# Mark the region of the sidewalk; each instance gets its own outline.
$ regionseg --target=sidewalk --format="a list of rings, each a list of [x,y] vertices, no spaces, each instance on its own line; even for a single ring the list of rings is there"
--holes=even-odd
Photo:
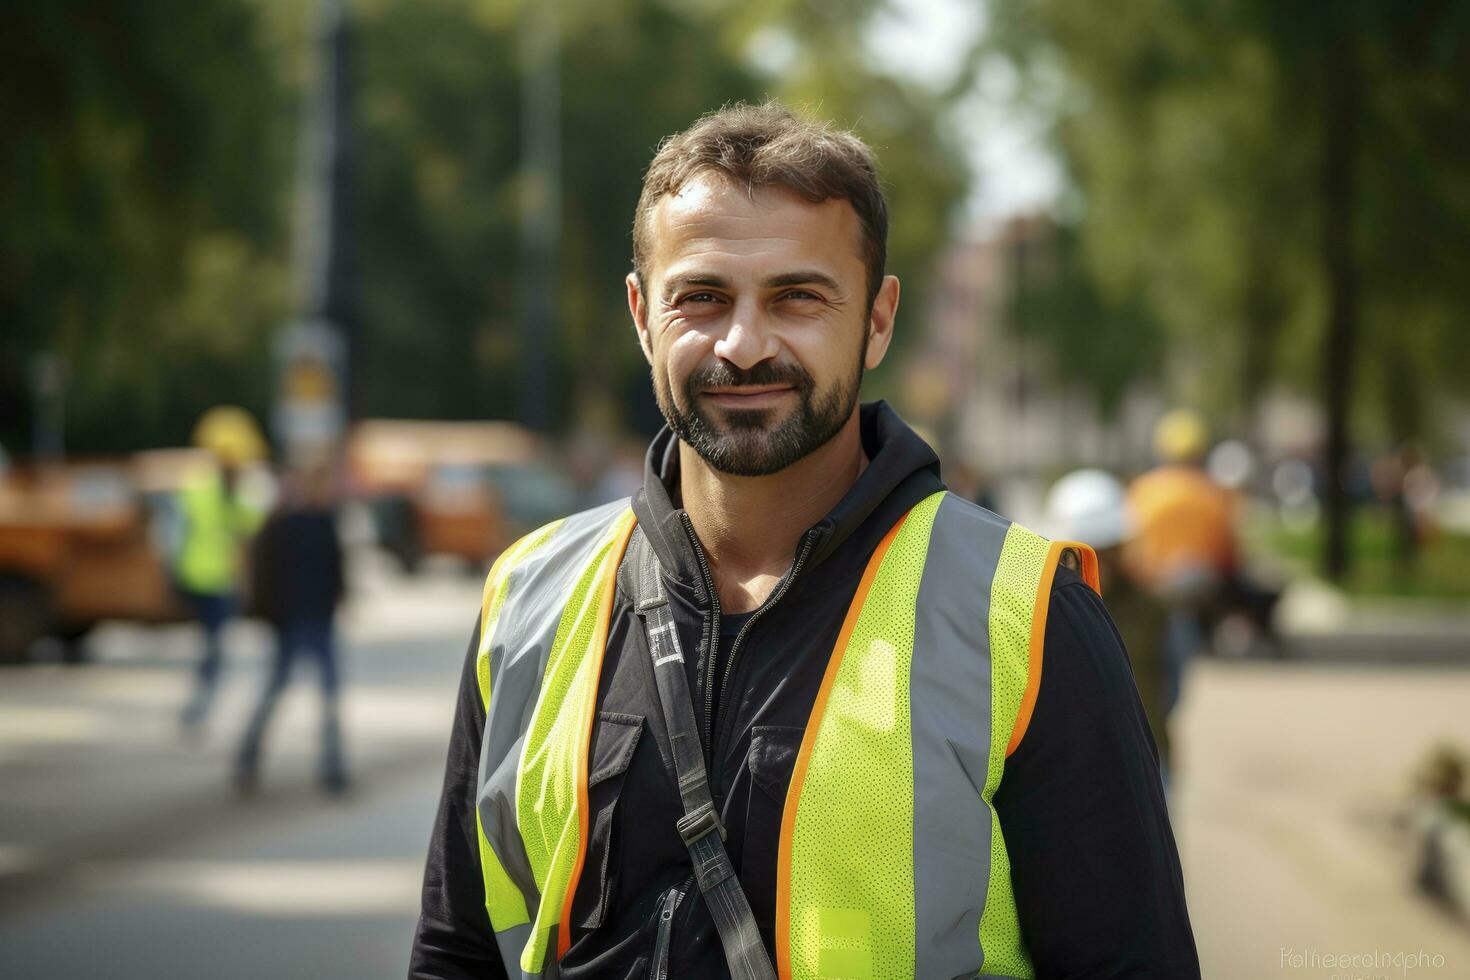
[[[1409,773],[1431,745],[1444,738],[1470,745],[1470,670],[1455,666],[1394,667],[1378,665],[1205,660],[1194,665],[1174,728],[1177,759],[1173,814],[1204,977],[1221,980],[1273,977],[1369,977],[1456,978],[1470,976],[1470,925],[1446,916],[1412,889],[1408,837],[1395,822],[1409,789]],[[1331,955],[1381,953],[1404,960],[1421,950],[1431,961],[1414,968],[1333,969],[1324,965]]]
[[[93,662],[79,668],[44,664],[5,669],[0,690],[0,817],[0,913],[38,888],[56,888],[67,875],[91,862],[135,857],[178,842],[182,838],[327,805],[314,783],[320,706],[316,679],[304,668],[283,698],[268,739],[261,796],[245,803],[234,798],[229,781],[233,750],[264,682],[270,635],[259,625],[241,621],[228,628],[226,665],[219,699],[201,741],[184,740],[176,719],[187,692],[198,633],[190,626],[155,628],[118,624],[102,627],[89,639]],[[397,578],[370,562],[354,572],[356,590],[341,620],[344,657],[343,723],[349,764],[359,790],[422,768],[440,769],[468,634],[479,606],[479,580],[453,573],[418,579]]]
[[[1299,579],[1290,584],[1277,609],[1277,623],[1290,658],[1396,663],[1470,663],[1470,605],[1439,600],[1348,598],[1331,586],[1316,579]]]

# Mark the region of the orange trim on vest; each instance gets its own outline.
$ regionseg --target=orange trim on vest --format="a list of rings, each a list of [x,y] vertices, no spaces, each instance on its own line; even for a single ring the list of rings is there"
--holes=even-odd
[[[570,920],[575,894],[585,862],[588,842],[588,779],[590,744],[595,714],[596,697],[600,679],[616,588],[616,576],[637,521],[630,509],[620,521],[624,526],[619,533],[621,539],[615,543],[607,558],[603,572],[602,593],[592,648],[590,665],[592,690],[584,700],[581,745],[576,757],[577,767],[575,778],[579,832],[578,850],[568,882],[558,929],[557,961],[565,956],[570,946]]]
[[[1044,569],[1040,579],[1033,609],[1033,619],[1030,636],[1028,679],[1016,720],[1005,754],[1008,758],[1019,745],[1028,727],[1039,691],[1043,662],[1044,642],[1052,583],[1063,552],[1071,548],[1081,556],[1081,576],[1093,590],[1100,593],[1096,553],[1088,546],[1077,542],[1053,541],[1050,545]]]
[[[777,970],[780,980],[791,980],[789,939],[791,843],[798,800],[821,719],[851,634],[858,619],[870,588],[885,554],[907,517],[907,513],[888,530],[875,550],[867,565],[847,612],[826,669],[799,749],[785,801],[779,839],[777,876],[775,933]]]
[[[1099,572],[1097,555],[1093,548],[1079,542],[1067,541],[1061,543],[1063,548],[1071,548],[1080,555],[1082,567],[1080,573],[1087,584],[1097,593],[1101,595]]]

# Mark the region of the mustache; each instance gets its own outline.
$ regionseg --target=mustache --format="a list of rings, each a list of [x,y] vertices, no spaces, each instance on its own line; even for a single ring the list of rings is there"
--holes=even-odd
[[[735,387],[763,385],[788,385],[802,392],[810,391],[813,383],[809,373],[796,364],[763,361],[747,369],[740,369],[724,361],[692,372],[685,381],[685,391],[691,395],[703,389],[715,387]]]

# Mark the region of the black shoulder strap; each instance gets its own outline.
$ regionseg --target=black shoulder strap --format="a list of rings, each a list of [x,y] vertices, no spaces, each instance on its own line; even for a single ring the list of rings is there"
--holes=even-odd
[[[696,879],[717,927],[733,980],[776,980],[776,974],[764,947],[750,906],[722,842],[725,834],[712,799],[682,652],[662,582],[660,563],[640,528],[634,529],[624,567],[632,571],[630,594],[645,629],[653,662],[659,700],[668,730],[674,768],[684,813],[676,825],[691,857]]]

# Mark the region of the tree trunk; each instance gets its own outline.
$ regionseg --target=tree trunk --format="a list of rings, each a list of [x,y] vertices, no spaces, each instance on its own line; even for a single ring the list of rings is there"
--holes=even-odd
[[[1252,235],[1251,266],[1243,308],[1243,331],[1240,367],[1239,409],[1235,434],[1253,447],[1261,446],[1260,406],[1266,391],[1275,347],[1275,339],[1281,329],[1284,312],[1280,289],[1271,265],[1273,257],[1268,230],[1262,221],[1261,233]]]
[[[1347,481],[1351,450],[1349,420],[1358,331],[1358,273],[1354,234],[1354,210],[1358,119],[1362,94],[1354,32],[1345,24],[1324,57],[1324,126],[1322,172],[1322,255],[1327,295],[1327,321],[1323,341],[1323,379],[1327,429],[1324,460],[1326,522],[1322,560],[1324,574],[1333,581],[1342,581],[1350,565],[1349,529],[1351,512]]]

